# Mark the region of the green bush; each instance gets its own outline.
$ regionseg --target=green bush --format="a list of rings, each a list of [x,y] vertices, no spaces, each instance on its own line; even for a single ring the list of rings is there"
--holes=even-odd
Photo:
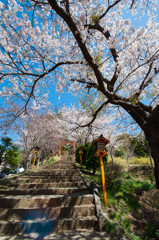
[[[119,147],[115,152],[115,156],[118,157],[125,158],[126,152],[124,148],[123,147]]]
[[[86,169],[90,170],[93,170],[94,175],[96,171],[100,166],[100,161],[99,157],[95,157],[96,149],[94,145],[93,147],[91,143],[87,143],[83,145],[82,146],[78,146],[76,150],[76,160],[79,164],[80,163],[80,159],[79,148],[82,147],[84,148],[82,158],[82,167],[83,165]],[[107,155],[103,158],[103,162],[106,163],[107,163]]]
[[[109,233],[114,233],[116,225],[117,224],[109,220],[107,220],[106,225],[106,232]]]
[[[64,151],[68,151],[69,154],[71,154],[72,150],[72,146],[68,145],[62,145],[61,151],[63,152]]]
[[[17,167],[19,164],[21,160],[22,154],[18,147],[12,143],[12,139],[11,139],[7,137],[3,137],[5,138],[1,138],[0,143],[1,141],[0,146],[0,165],[3,162],[5,162],[9,164],[13,167]]]
[[[146,226],[145,226],[143,235],[144,239],[150,240],[153,239],[157,239],[155,240],[159,239],[159,231],[158,227],[154,224],[146,224]]]
[[[149,149],[147,141],[145,139],[135,138],[134,136],[133,140],[133,144],[136,145],[135,150],[134,148],[134,152],[138,157],[142,157],[149,156]]]

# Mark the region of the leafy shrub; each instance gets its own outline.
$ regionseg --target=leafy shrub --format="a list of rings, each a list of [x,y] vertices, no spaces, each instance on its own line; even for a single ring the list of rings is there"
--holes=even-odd
[[[133,144],[137,146],[135,147],[134,151],[135,153],[138,157],[142,156],[141,157],[149,156],[149,149],[148,144],[146,140],[147,139],[141,138],[135,138],[134,136],[133,140]]]
[[[115,152],[115,156],[118,157],[125,158],[126,152],[124,148],[123,147],[119,147]]]
[[[108,163],[105,167],[105,172],[106,184],[108,188],[111,188],[114,183],[115,183],[116,179],[120,177],[121,176],[123,172],[122,170],[122,166],[117,164],[113,164],[113,165],[110,163]]]
[[[106,232],[109,233],[114,233],[116,225],[117,224],[109,220],[107,220],[106,225]]]
[[[152,238],[155,239],[159,239],[159,231],[158,227],[154,224],[146,224],[143,235],[144,239],[151,240]]]
[[[71,154],[72,150],[72,146],[68,145],[62,145],[61,151],[63,152],[64,151],[68,151],[69,154]]]

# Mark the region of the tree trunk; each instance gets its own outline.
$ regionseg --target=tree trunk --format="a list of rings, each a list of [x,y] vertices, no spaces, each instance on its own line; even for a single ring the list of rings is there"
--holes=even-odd
[[[129,159],[128,161],[129,157],[126,153],[126,157],[128,169],[129,169]]]
[[[149,154],[151,167],[154,168],[152,160],[152,156],[150,146],[149,149]]]
[[[145,132],[144,130],[146,138],[149,144],[149,146],[151,150],[152,157],[154,161],[154,171],[156,183],[156,188],[159,189],[159,106],[157,106],[153,111],[149,120],[146,125]]]
[[[34,155],[33,151],[30,151],[30,152],[27,159],[27,169],[31,168],[33,157],[33,153]]]
[[[156,143],[152,143],[151,148],[151,152],[154,162],[154,171],[156,183],[156,188],[159,189],[159,141]]]
[[[112,161],[112,165],[114,165],[114,159],[112,154],[110,152],[111,159]]]

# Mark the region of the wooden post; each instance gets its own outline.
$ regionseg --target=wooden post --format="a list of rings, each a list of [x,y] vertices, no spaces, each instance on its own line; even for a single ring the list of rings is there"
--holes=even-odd
[[[33,163],[32,169],[34,169],[34,167],[37,155],[38,151],[34,151],[35,155]]]
[[[106,208],[107,208],[108,203],[107,202],[107,196],[106,192],[105,179],[104,169],[103,160],[103,156],[100,156],[100,160],[101,170],[102,179],[103,191],[104,200]]]

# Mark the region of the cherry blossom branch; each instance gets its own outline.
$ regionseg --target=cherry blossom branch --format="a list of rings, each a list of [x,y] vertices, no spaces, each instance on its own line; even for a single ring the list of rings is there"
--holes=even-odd
[[[114,90],[114,86],[118,78],[119,73],[118,64],[117,60],[118,56],[117,52],[115,48],[110,48],[110,51],[112,55],[114,60],[116,63],[116,65],[113,77],[112,78],[110,81],[104,81],[107,83],[108,89],[109,91],[113,91]],[[87,27],[90,29],[99,30],[97,31],[101,32],[105,37],[107,41],[110,37],[111,36],[109,31],[104,31],[104,28],[98,24],[93,25],[91,24],[87,24]]]
[[[82,125],[83,124],[78,123],[78,120],[77,120],[73,122],[74,121],[70,120],[72,121],[64,119],[63,120],[75,125],[77,126],[73,128],[72,131],[72,132],[78,129],[78,128],[91,127],[92,127],[92,124],[96,119],[98,115],[101,111],[109,102],[109,100],[108,100],[102,104],[101,105],[92,115],[93,118],[92,118],[90,122],[87,123]]]
[[[30,93],[27,102],[26,100],[25,109],[26,111],[27,107],[27,106],[34,92],[35,87],[39,80],[44,77],[48,74],[52,72],[57,68],[62,65],[71,64],[78,64],[83,62],[74,62],[66,61],[64,62],[60,62],[58,63],[54,66],[48,70],[44,73],[39,76],[34,82]]]
[[[150,112],[151,108],[147,106],[146,105],[144,110],[143,106],[145,106],[139,102],[138,104],[132,104],[129,100],[129,99],[124,98],[120,96],[115,95],[113,101],[112,100],[113,104],[114,104],[118,105],[125,109],[139,125],[141,128],[141,125],[143,129],[144,125],[148,119],[148,115],[147,112]],[[145,110],[147,109],[147,111],[143,111]]]
[[[149,66],[148,71],[141,84],[137,93],[136,94],[136,95],[138,98],[144,88],[146,88],[151,81],[153,79],[151,78],[146,82],[147,79],[152,69],[153,62],[151,62]]]
[[[106,32],[104,29],[101,25],[97,24],[93,25],[95,24],[86,24],[85,27],[88,27],[90,29],[97,30],[103,34],[105,36],[106,40],[109,40],[110,36],[111,36],[109,31],[107,30]],[[118,55],[116,49],[114,48],[110,48],[111,53],[115,62],[117,62]]]
[[[89,65],[93,70],[99,85],[99,88],[104,90],[105,88],[103,82],[103,77],[101,73],[98,68],[97,64],[96,63],[90,54],[81,36],[81,34],[79,30],[71,17],[68,13],[64,11],[64,9],[60,7],[56,1],[57,0],[49,0],[47,1],[51,4],[50,5],[55,11],[67,24],[75,38],[82,53],[85,59],[88,63]]]
[[[155,54],[152,55],[154,56],[150,56],[152,57],[145,62],[141,64],[140,64],[129,73],[121,82],[117,87],[115,91],[115,93],[119,90],[122,85],[127,79],[129,77],[137,70],[141,67],[149,63],[152,64],[150,63],[154,63],[151,61],[155,61],[158,57],[157,52],[158,54],[159,50],[157,50]]]
[[[36,52],[39,56],[41,59],[49,61],[52,63],[54,63],[51,59],[47,58],[40,53],[33,45],[28,42],[30,41],[27,41],[24,37],[20,35],[17,29],[13,27],[10,23],[8,23],[10,27],[11,28],[12,28],[15,33],[16,33],[19,38],[23,38],[24,43],[29,46],[31,50]],[[6,51],[7,54],[9,54],[8,50],[7,52],[0,44],[0,47],[5,51]]]
[[[108,100],[102,104],[101,105],[95,112],[93,115],[93,116],[92,120],[88,123],[83,125],[78,125],[81,127],[85,127],[89,126],[94,122],[97,117],[99,113],[109,102],[109,100]]]

